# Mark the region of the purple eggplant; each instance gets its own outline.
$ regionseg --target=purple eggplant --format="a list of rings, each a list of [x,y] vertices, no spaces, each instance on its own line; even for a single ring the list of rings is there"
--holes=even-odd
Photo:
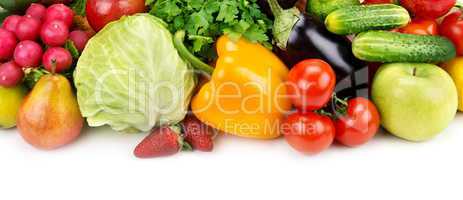
[[[368,97],[369,90],[368,65],[354,56],[352,52],[351,43],[347,38],[330,33],[323,24],[319,23],[310,16],[301,12],[296,8],[284,9],[278,4],[277,0],[267,0],[275,17],[273,32],[273,36],[277,46],[275,51],[280,58],[290,67],[305,59],[312,58],[322,59],[331,65],[336,74],[337,81],[336,92],[339,97],[357,97],[359,96]]]

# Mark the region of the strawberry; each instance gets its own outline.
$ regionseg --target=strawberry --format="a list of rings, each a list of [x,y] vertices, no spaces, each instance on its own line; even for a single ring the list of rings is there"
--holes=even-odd
[[[183,122],[183,128],[185,140],[195,149],[201,151],[209,152],[212,151],[213,147],[213,138],[212,140],[213,133],[213,129],[199,121],[195,116],[191,115],[185,118]]]
[[[138,144],[134,151],[134,156],[141,158],[147,158],[156,157],[169,156],[175,154],[181,150],[188,149],[189,145],[183,142],[183,137],[179,133],[179,132],[175,126],[170,127],[165,125],[164,127],[158,128],[153,130],[150,135],[143,139],[140,144]]]

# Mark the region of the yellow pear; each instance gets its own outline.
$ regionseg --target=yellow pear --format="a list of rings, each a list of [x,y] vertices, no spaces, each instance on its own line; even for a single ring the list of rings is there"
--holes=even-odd
[[[78,104],[70,83],[64,76],[57,74],[48,74],[40,78],[29,95],[25,99],[19,111],[17,126],[22,136],[27,142],[36,147],[42,149],[54,149],[60,147],[73,141],[80,135],[83,124],[83,118],[81,115]]]

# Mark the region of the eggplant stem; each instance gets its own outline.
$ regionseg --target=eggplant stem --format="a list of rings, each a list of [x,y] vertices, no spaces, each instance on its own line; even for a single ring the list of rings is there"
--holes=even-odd
[[[175,33],[173,40],[174,47],[176,48],[181,58],[188,62],[192,65],[192,67],[196,69],[206,73],[210,75],[214,70],[214,68],[209,65],[205,63],[195,56],[188,50],[184,44],[184,40],[186,34],[184,30],[180,30]]]
[[[271,10],[274,15],[277,16],[281,15],[281,14],[284,10],[279,4],[277,0],[267,0],[269,4]]]

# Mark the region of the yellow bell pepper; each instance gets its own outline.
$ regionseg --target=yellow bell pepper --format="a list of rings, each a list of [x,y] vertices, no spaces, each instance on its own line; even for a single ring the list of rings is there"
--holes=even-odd
[[[217,46],[218,59],[209,82],[203,85],[192,101],[191,106],[192,111],[202,122],[223,132],[244,137],[262,139],[271,139],[280,136],[280,125],[286,112],[290,110],[291,106],[284,83],[287,77],[288,71],[287,67],[272,52],[261,45],[241,39],[237,41],[233,41],[225,35],[218,39],[216,46]]]
[[[452,78],[457,88],[459,99],[459,104],[458,109],[459,111],[463,111],[463,57],[457,57],[452,60],[445,63],[442,66],[449,74]]]

